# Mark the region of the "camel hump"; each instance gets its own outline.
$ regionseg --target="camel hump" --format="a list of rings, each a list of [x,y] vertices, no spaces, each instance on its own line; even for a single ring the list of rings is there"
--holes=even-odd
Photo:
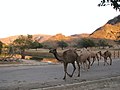
[[[70,57],[77,57],[78,55],[76,51],[71,49],[67,50],[63,52],[63,57],[69,56]]]
[[[106,52],[109,52],[107,49]]]
[[[107,50],[107,52],[106,50],[104,54],[107,55],[111,55],[111,52]]]
[[[76,51],[71,49],[64,51],[63,55],[64,54],[69,54],[76,53]]]

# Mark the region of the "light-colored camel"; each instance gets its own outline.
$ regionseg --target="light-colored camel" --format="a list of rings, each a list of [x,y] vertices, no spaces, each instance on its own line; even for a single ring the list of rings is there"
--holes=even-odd
[[[72,77],[76,69],[75,62],[75,60],[78,66],[78,78],[80,75],[80,67],[79,62],[77,58],[78,58],[78,55],[75,50],[72,50],[70,49],[63,52],[62,56],[61,56],[58,54],[56,49],[50,49],[49,53],[53,53],[53,54],[58,61],[63,62],[64,66],[64,73],[65,71],[64,78],[62,79],[66,79],[66,74],[71,77]],[[68,75],[67,69],[68,63],[71,63],[73,65],[74,69],[71,75],[69,73]]]
[[[99,58],[98,53],[90,50],[88,50],[90,54],[90,58],[94,59],[93,60],[91,64],[91,67],[96,59],[97,59],[98,63],[99,66]]]
[[[91,58],[89,57],[85,57],[87,56],[83,53],[84,54],[80,54],[78,57],[79,63],[80,61],[81,67],[83,64],[84,68],[84,71],[86,68],[87,72],[90,67],[90,65],[86,63],[88,62],[86,61],[91,61],[89,59]]]
[[[90,67],[90,53],[86,50],[88,49],[81,49],[79,53],[79,55],[78,59],[82,67],[83,64],[85,70],[85,64],[86,66],[87,71]],[[89,64],[87,64],[88,61]]]
[[[98,52],[100,55],[101,56],[104,58],[104,67],[106,62],[109,66],[109,64],[107,61],[107,58],[111,59],[110,60],[110,65],[112,65],[112,61],[111,56],[112,56],[111,52],[107,50],[107,52],[106,50],[103,54],[101,51]]]

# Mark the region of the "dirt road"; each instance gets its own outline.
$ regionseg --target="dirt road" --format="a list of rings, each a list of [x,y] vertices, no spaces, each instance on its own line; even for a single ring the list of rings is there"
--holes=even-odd
[[[63,66],[62,64],[54,65],[50,64],[40,65],[30,65],[26,66],[22,65],[14,66],[4,66],[0,67],[0,90],[27,90],[39,88],[55,86],[69,84],[82,82],[95,80],[102,79],[110,77],[113,77],[120,76],[120,60],[116,59],[112,61],[114,62],[113,63],[111,67],[110,65],[103,66],[103,62],[101,61],[99,66],[95,63],[90,69],[89,71],[85,71],[81,70],[81,76],[79,77],[77,77],[77,69],[73,77],[71,78],[67,76],[67,77],[66,81],[62,80],[62,79],[64,75]],[[70,64],[68,67],[68,72],[71,73],[73,68]]]

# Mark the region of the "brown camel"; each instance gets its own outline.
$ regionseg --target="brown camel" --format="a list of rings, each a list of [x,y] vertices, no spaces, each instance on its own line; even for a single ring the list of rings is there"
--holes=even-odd
[[[108,51],[105,51],[102,55],[102,52],[100,51],[98,52],[100,55],[101,56],[104,58],[104,67],[106,62],[109,66],[109,64],[107,61],[107,58],[111,59],[110,60],[110,65],[112,65],[112,61],[111,56],[112,55],[110,51],[106,50]]]
[[[77,59],[78,55],[75,50],[72,50],[70,49],[63,52],[62,56],[61,56],[58,54],[56,49],[50,49],[49,53],[53,53],[53,54],[58,61],[63,62],[64,68],[64,73],[65,71],[64,78],[62,79],[66,79],[66,74],[70,77],[72,77],[76,69],[75,62],[75,60],[78,66],[78,78],[80,75],[80,68],[79,61]],[[69,73],[68,75],[67,69],[68,63],[71,63],[73,65],[74,69],[71,75]]]

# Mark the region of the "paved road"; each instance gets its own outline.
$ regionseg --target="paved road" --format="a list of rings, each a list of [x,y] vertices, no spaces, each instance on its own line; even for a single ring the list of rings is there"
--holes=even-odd
[[[38,88],[49,87],[59,85],[65,84],[69,84],[81,82],[94,80],[98,79],[102,79],[107,78],[113,76],[111,77],[119,76],[120,74],[120,60],[117,59],[113,61],[113,65],[111,66],[109,65],[103,66],[103,62],[100,62],[100,64],[98,67],[96,63],[91,67],[89,71],[82,71],[81,69],[81,77],[77,77],[77,70],[72,78],[68,77],[67,77],[66,81],[62,80],[62,79],[64,75],[63,66],[62,64],[56,65],[46,65],[28,66],[16,66],[4,67],[0,67],[0,90],[26,90]],[[69,73],[71,73],[72,67],[73,66],[69,65],[68,70]]]

